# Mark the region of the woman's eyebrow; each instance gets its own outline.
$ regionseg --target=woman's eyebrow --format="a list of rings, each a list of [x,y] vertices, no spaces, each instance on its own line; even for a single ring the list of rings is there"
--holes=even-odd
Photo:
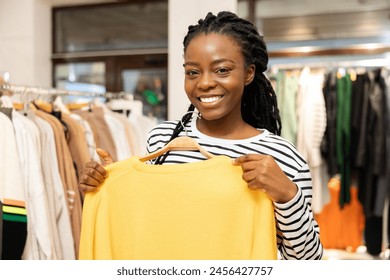
[[[230,59],[226,58],[221,58],[223,59],[218,59],[212,62],[212,64],[216,64],[224,62],[227,62],[236,63],[236,62]],[[183,67],[190,65],[191,66],[195,66],[199,65],[199,63],[193,62],[189,61],[191,62],[187,62],[183,64]]]

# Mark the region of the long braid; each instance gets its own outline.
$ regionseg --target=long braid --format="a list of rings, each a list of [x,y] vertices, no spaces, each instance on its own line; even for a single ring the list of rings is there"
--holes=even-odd
[[[200,19],[197,25],[193,25],[189,26],[187,35],[185,37],[183,43],[185,52],[191,40],[199,34],[212,32],[229,36],[235,40],[240,46],[245,59],[246,65],[255,64],[256,70],[254,80],[244,88],[244,93],[242,99],[242,106],[241,110],[244,121],[256,128],[265,128],[275,134],[280,135],[281,131],[281,121],[278,108],[276,95],[270,81],[265,77],[264,73],[267,69],[268,59],[268,54],[266,46],[262,36],[258,32],[255,26],[250,22],[237,16],[233,13],[223,11],[216,16],[209,12],[205,19]]]

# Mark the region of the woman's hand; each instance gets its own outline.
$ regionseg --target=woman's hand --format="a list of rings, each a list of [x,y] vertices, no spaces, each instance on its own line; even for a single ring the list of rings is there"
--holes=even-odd
[[[108,152],[104,150],[97,148],[96,151],[100,158],[102,164],[95,161],[88,162],[85,166],[85,169],[81,171],[79,178],[79,187],[80,191],[84,192],[88,192],[95,191],[97,187],[101,185],[108,176],[108,172],[103,168],[106,166],[114,162],[112,158]]]
[[[243,172],[242,178],[248,183],[248,187],[251,189],[264,191],[274,202],[281,203],[285,203],[294,198],[297,192],[297,187],[285,174],[281,169],[272,156],[257,154],[250,154],[236,158],[233,162],[234,165],[241,165]]]

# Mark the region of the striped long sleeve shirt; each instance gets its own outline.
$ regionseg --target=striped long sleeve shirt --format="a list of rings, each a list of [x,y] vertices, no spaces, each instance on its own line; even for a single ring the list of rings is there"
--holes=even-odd
[[[279,136],[275,135],[264,129],[260,130],[262,133],[254,137],[246,139],[235,140],[215,138],[206,135],[197,130],[196,126],[195,117],[186,126],[179,136],[188,136],[194,139],[206,150],[215,155],[223,155],[233,158],[248,154],[257,154],[271,155],[281,168],[288,178],[298,186],[298,191],[295,197],[291,201],[282,204],[274,202],[275,215],[277,230],[277,244],[281,259],[290,259],[294,260],[299,259],[322,259],[323,249],[319,235],[319,227],[314,218],[311,207],[312,195],[312,181],[310,171],[306,161],[291,143]],[[178,121],[167,121],[158,125],[149,132],[147,144],[147,152],[150,153],[162,148],[169,140]],[[170,151],[163,164],[176,164],[193,162],[207,159],[198,151],[183,151]]]

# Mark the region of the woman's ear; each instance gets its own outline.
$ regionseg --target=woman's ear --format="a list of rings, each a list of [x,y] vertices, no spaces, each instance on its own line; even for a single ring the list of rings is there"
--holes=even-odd
[[[255,75],[256,66],[254,64],[250,64],[252,65],[249,65],[246,71],[245,86],[249,85],[253,80]]]

